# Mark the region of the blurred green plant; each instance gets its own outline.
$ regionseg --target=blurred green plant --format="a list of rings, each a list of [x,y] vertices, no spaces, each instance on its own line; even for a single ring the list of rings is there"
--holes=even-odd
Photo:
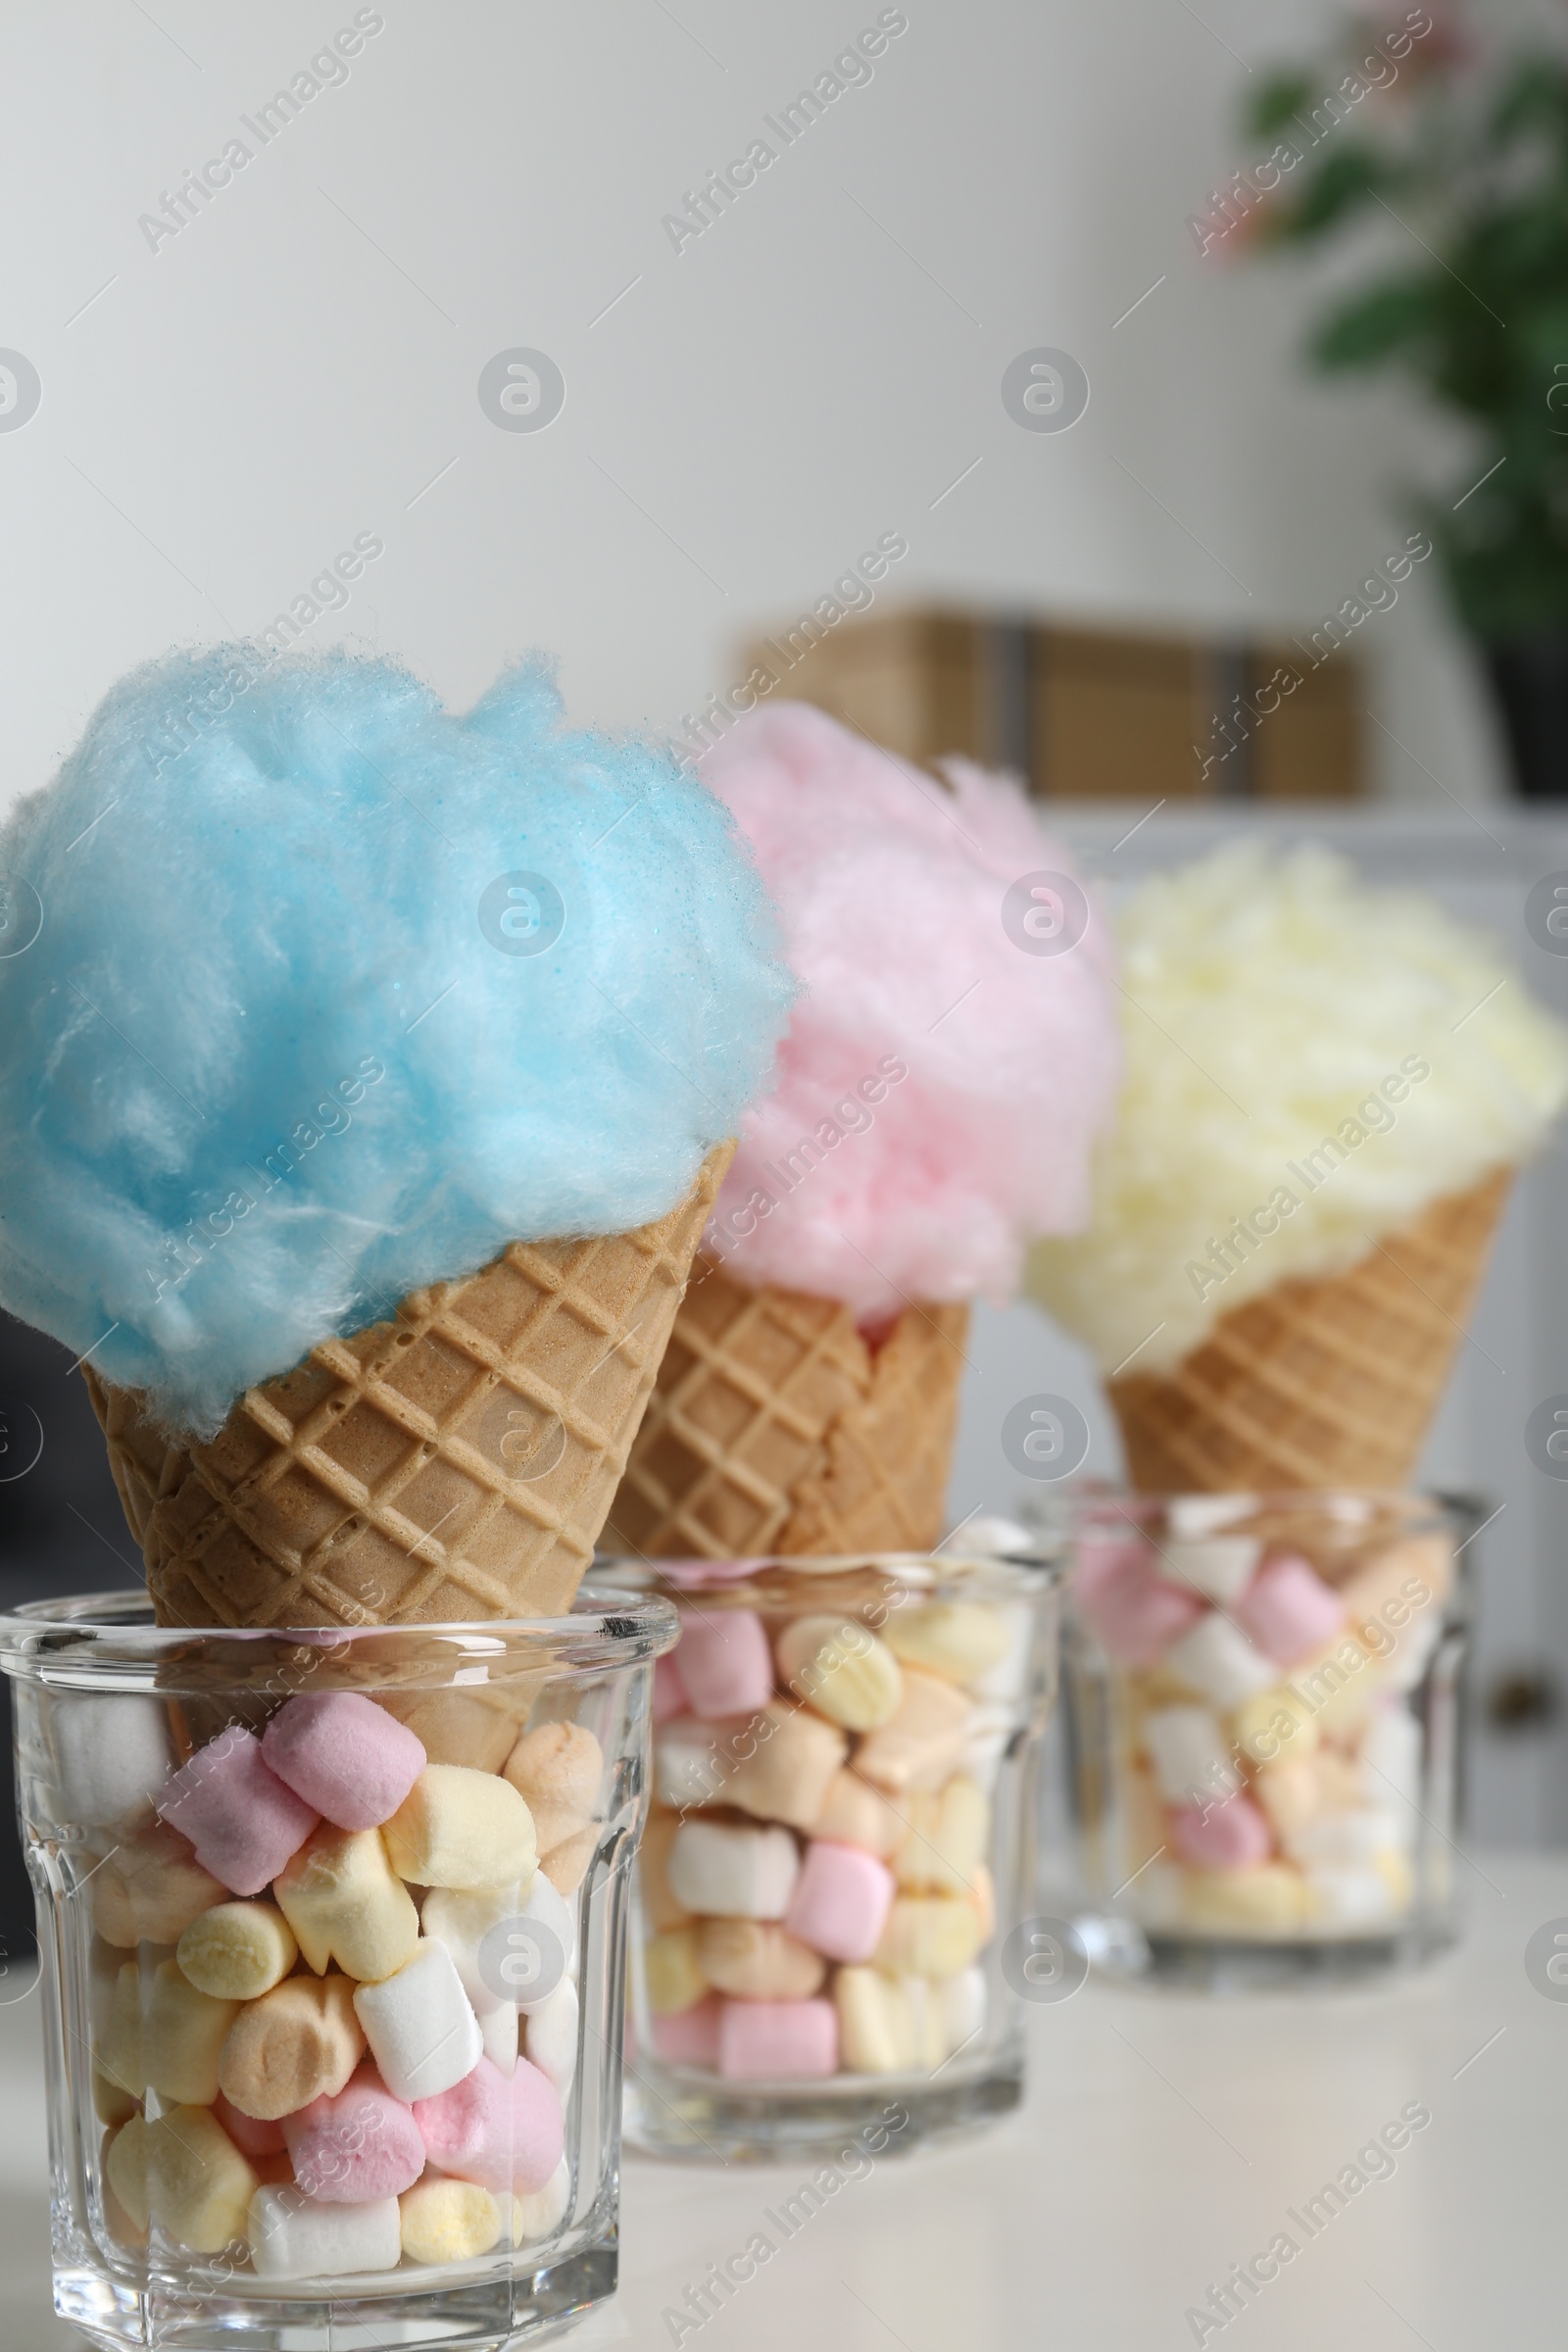
[[[1276,140],[1278,180],[1235,220],[1248,248],[1323,248],[1371,220],[1406,247],[1409,259],[1330,299],[1309,340],[1310,357],[1326,371],[1397,370],[1475,429],[1475,458],[1452,498],[1417,497],[1416,513],[1437,546],[1460,619],[1480,639],[1495,642],[1568,628],[1568,50],[1517,42],[1485,50],[1464,28],[1414,10],[1395,41],[1366,19],[1351,20],[1317,63],[1274,72],[1250,98],[1246,119],[1253,134]]]

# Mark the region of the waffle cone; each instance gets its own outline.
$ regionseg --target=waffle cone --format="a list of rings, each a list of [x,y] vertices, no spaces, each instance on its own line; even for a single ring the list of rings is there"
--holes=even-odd
[[[964,1306],[910,1307],[873,1349],[842,1302],[774,1287],[748,1290],[707,1260],[687,1293],[607,1528],[607,1541],[650,1557],[835,1556],[863,1550],[929,1550],[941,1534],[968,1311]]]
[[[1168,1376],[1133,1374],[1109,1384],[1134,1486],[1143,1493],[1257,1492],[1326,1488],[1390,1489],[1408,1483],[1450,1368],[1513,1175],[1503,1168],[1468,1191],[1437,1200],[1407,1228],[1387,1236],[1345,1273],[1319,1280],[1290,1280],[1228,1312]]]
[[[654,1382],[700,1238],[734,1147],[711,1152],[692,1192],[666,1217],[633,1231],[593,1239],[513,1244],[475,1275],[409,1293],[390,1319],[318,1345],[294,1371],[242,1395],[211,1442],[179,1442],[153,1420],[141,1393],[114,1388],[85,1368],[122,1501],[145,1558],[149,1590],[160,1624],[231,1627],[405,1624],[560,1614],[568,1608],[589,1561]]]

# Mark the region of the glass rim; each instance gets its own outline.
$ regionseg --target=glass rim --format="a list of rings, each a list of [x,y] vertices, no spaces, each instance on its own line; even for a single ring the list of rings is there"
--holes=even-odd
[[[0,1614],[0,1671],[13,1681],[92,1685],[152,1668],[201,1667],[208,1673],[226,1655],[237,1682],[275,1653],[319,1651],[322,1665],[348,1667],[361,1678],[373,1662],[389,1668],[468,1659],[475,1663],[457,1688],[484,1686],[483,1666],[506,1664],[509,1675],[544,1669],[557,1673],[615,1669],[654,1659],[675,1645],[680,1624],[672,1604],[661,1595],[604,1587],[597,1578],[581,1586],[570,1613],[556,1617],[294,1628],[270,1626],[190,1628],[156,1625],[146,1590],[133,1588],[30,1601]]]
[[[1194,1489],[1152,1491],[1063,1485],[1052,1501],[1060,1507],[1060,1520],[1042,1528],[1042,1541],[1051,1541],[1062,1520],[1101,1517],[1108,1522],[1135,1520],[1179,1502],[1237,1505],[1231,1517],[1215,1521],[1209,1532],[1218,1535],[1250,1516],[1315,1512],[1349,1525],[1380,1510],[1436,1524],[1451,1523],[1474,1498],[1446,1492],[1424,1492],[1406,1487],[1355,1488],[1348,1486],[1219,1491]],[[1056,1519],[1046,1499],[1030,1497],[1022,1508],[1040,1512],[1043,1519]]]
[[[960,1551],[862,1551],[830,1555],[762,1554],[726,1559],[687,1558],[649,1559],[610,1554],[596,1561],[596,1576],[624,1582],[629,1591],[648,1591],[662,1586],[678,1592],[729,1587],[776,1574],[825,1579],[874,1573],[916,1589],[935,1590],[956,1574],[978,1583],[990,1578],[1018,1592],[1033,1592],[1059,1579],[1064,1571],[1057,1544],[1043,1532],[1039,1544],[1003,1554]]]

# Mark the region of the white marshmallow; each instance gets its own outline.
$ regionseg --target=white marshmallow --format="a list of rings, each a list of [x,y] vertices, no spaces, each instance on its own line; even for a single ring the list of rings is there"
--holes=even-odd
[[[1394,1810],[1418,1807],[1422,1789],[1422,1731],[1419,1722],[1402,1707],[1380,1709],[1369,1724],[1359,1750],[1366,1777],[1366,1794],[1373,1803],[1387,1803]]]
[[[1391,1808],[1366,1806],[1321,1814],[1289,1835],[1283,1841],[1290,1856],[1302,1865],[1352,1866],[1370,1862],[1376,1855],[1402,1843],[1397,1821]]]
[[[485,2055],[508,2080],[514,2074],[519,2050],[519,2021],[517,2012],[509,2004],[490,2011],[479,2020]]]
[[[478,1951],[487,1933],[502,1921],[521,1916],[522,1908],[517,1885],[502,1889],[462,1890],[438,1888],[428,1891],[421,1910],[421,1933],[449,1952],[468,2001],[481,2022],[500,2008],[514,2006],[503,1991],[485,1983],[478,1970]]]
[[[166,1705],[154,1698],[128,1693],[63,1696],[56,1699],[50,1711],[57,1784],[65,1822],[95,1828],[112,1824],[138,1826],[152,1819],[152,1799],[174,1769],[174,1750]]]
[[[577,1947],[577,1907],[563,1896],[541,1869],[537,1875],[527,1899],[521,1907],[520,1916],[543,1926],[553,1933],[564,1948],[566,1977],[570,1977],[575,1967]],[[516,2002],[516,2006],[525,2018],[544,2005],[554,1996],[554,1987],[537,2000]]]
[[[400,2211],[396,2196],[360,2204],[320,2202],[293,2186],[259,2187],[249,2207],[248,2236],[255,2275],[267,2279],[293,2279],[397,2270],[401,2256]]]
[[[567,2159],[564,2156],[556,2171],[543,2188],[528,2195],[513,2196],[513,2246],[533,2243],[550,2235],[564,2216],[570,2199],[570,2173]]]
[[[1251,1536],[1228,1537],[1216,1535],[1202,1539],[1167,1540],[1159,1554],[1160,1573],[1172,1581],[1185,1584],[1217,1604],[1225,1605],[1238,1598],[1251,1579],[1261,1551],[1261,1543]]]
[[[579,2003],[575,1984],[569,1979],[564,1980],[553,1994],[529,2014],[524,2033],[526,2058],[548,2077],[564,2104],[575,2072],[579,2028]]]
[[[386,2086],[395,2098],[409,2102],[449,2089],[473,2070],[484,2050],[481,2031],[449,1950],[440,1942],[421,1939],[413,1957],[388,1980],[360,1985],[354,1993],[354,2008]]]
[[[1162,1796],[1172,1804],[1184,1804],[1233,1793],[1242,1785],[1222,1727],[1212,1710],[1199,1706],[1172,1706],[1152,1711],[1144,1721],[1143,1736]]]
[[[1172,1498],[1167,1507],[1166,1522],[1170,1537],[1180,1541],[1200,1540],[1250,1514],[1256,1506],[1256,1496],[1242,1494],[1195,1494]]]
[[[1014,1708],[1028,1674],[1035,1618],[1030,1605],[1024,1602],[1011,1602],[1004,1605],[999,1612],[1005,1620],[1008,1632],[1008,1646],[1003,1656],[970,1683],[969,1688],[975,1699],[985,1702],[1001,1702]]]
[[[733,1760],[724,1755],[716,1726],[692,1716],[680,1716],[662,1726],[655,1743],[654,1783],[657,1801],[667,1809],[682,1812],[717,1801],[734,1768]]]
[[[1367,1866],[1348,1867],[1321,1864],[1309,1868],[1303,1875],[1314,1898],[1312,1925],[1354,1929],[1390,1920],[1398,1907],[1389,1881],[1379,1870]]]
[[[987,1991],[984,1971],[979,1965],[972,1965],[954,1976],[932,1984],[931,1992],[939,2010],[944,2060],[981,2034],[986,2019]]]
[[[783,1827],[746,1828],[689,1820],[682,1823],[671,1845],[667,1866],[668,1886],[678,1903],[691,1914],[780,1920],[788,1907],[800,1864],[795,1839]]]
[[[1426,1672],[1443,1633],[1443,1610],[1439,1602],[1432,1600],[1396,1635],[1396,1645],[1388,1660],[1386,1670],[1390,1687],[1400,1693],[1413,1690]]]
[[[1165,1653],[1164,1668],[1223,1712],[1235,1709],[1257,1691],[1277,1684],[1279,1666],[1263,1654],[1235,1624],[1215,1610],[1204,1615]]]
[[[1003,1557],[1015,1553],[1035,1554],[1039,1551],[1042,1539],[1032,1534],[1018,1522],[999,1515],[983,1514],[966,1521],[944,1542],[943,1549],[950,1550],[954,1557]]]

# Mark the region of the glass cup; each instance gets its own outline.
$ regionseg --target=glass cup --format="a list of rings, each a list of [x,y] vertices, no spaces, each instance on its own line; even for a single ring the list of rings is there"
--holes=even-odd
[[[296,1632],[159,1630],[141,1593],[35,1603],[0,1620],[0,1661],[14,1688],[21,1826],[38,1911],[52,2167],[56,2309],[107,2344],[331,2352],[345,2343],[498,2348],[586,2311],[613,2292],[616,2264],[622,1996],[628,1867],[644,1815],[653,1661],[678,1630],[665,1601],[584,1591],[569,1617],[521,1622]]]
[[[1267,1495],[1081,1496],[1065,1501],[1068,1596],[1066,1722],[1092,1948],[1125,1970],[1208,1987],[1367,1974],[1431,1955],[1456,1935],[1451,1864],[1456,1810],[1457,1690],[1465,1620],[1455,1510],[1441,1500],[1388,1494],[1327,1493]]]
[[[1038,1747],[1056,1687],[1057,1581],[1043,1561],[868,1554],[862,1557],[661,1564],[652,1581],[680,1608],[681,1641],[656,1671],[654,1804],[636,1875],[625,2129],[632,2144],[662,2155],[760,2158],[840,2146],[850,2133],[877,2151],[998,2115],[1018,2103],[1022,2080],[1021,2012],[1007,1994],[1010,1944],[1034,1905]],[[603,1573],[647,1584],[651,1572],[617,1561]]]

